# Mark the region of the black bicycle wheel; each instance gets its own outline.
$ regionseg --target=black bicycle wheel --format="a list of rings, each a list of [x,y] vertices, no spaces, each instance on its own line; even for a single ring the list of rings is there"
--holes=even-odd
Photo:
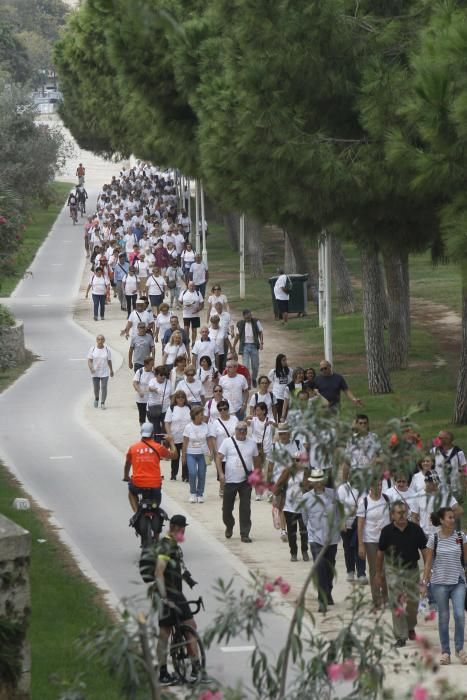
[[[139,532],[141,537],[141,546],[144,548],[149,547],[152,543],[153,539],[151,519],[146,517],[142,515],[139,520],[138,527]]]
[[[185,624],[181,624],[178,628],[174,628],[172,635],[170,647],[170,653],[174,670],[184,683],[191,674],[193,657],[190,653],[190,636],[191,638],[191,643],[196,645],[196,655],[199,661],[199,681],[205,672],[206,660],[204,646],[196,630]]]

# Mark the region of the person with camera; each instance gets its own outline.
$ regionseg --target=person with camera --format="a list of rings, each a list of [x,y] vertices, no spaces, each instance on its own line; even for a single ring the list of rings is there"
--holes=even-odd
[[[159,605],[159,635],[156,652],[159,664],[159,682],[161,686],[176,685],[179,681],[177,675],[169,673],[167,666],[168,646],[171,628],[177,623],[175,611],[180,621],[196,630],[196,624],[186,598],[183,593],[183,581],[192,589],[197,582],[193,579],[190,572],[186,569],[180,544],[184,541],[185,529],[188,525],[185,516],[176,513],[170,520],[169,531],[158,543],[154,574],[157,593],[160,597]],[[191,683],[202,680],[201,662],[199,658],[197,645],[193,642],[189,647],[192,668],[191,675],[188,679]],[[148,560],[148,565],[152,566],[152,558]]]

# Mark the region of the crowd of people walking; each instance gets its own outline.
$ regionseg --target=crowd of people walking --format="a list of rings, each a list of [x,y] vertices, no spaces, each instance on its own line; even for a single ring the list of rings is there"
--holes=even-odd
[[[226,294],[192,244],[192,223],[168,173],[141,162],[104,185],[97,199],[97,210],[85,223],[85,248],[90,268],[86,296],[92,293],[92,315],[100,331],[87,356],[92,380],[94,406],[105,410],[109,377],[113,377],[112,356],[100,326],[109,303],[119,304],[124,325],[120,335],[128,340],[128,362],[140,426],[155,448],[165,442],[170,446],[170,480],[186,482],[189,507],[206,502],[206,479],[216,477],[226,539],[233,538],[236,526],[235,504],[238,495],[238,527],[241,543],[252,544],[252,499],[270,502],[279,539],[288,543],[290,562],[314,560],[319,610],[324,614],[332,604],[336,559],[341,542],[348,585],[368,585],[375,610],[390,603],[396,645],[401,647],[414,638],[420,594],[437,608],[443,665],[450,663],[449,603],[451,599],[455,622],[455,653],[462,664],[467,664],[464,648],[464,622],[466,538],[460,526],[467,462],[449,430],[442,430],[412,472],[394,470],[384,475],[373,469],[382,451],[381,439],[371,429],[368,415],[357,413],[337,477],[314,444],[294,429],[296,414],[314,404],[336,413],[343,396],[361,412],[361,401],[325,358],[317,367],[290,367],[286,353],[278,352],[273,368],[262,366],[261,355],[268,335],[253,310],[244,309],[236,322]],[[288,277],[281,271],[275,291],[285,323],[287,318]],[[363,486],[362,474],[372,475]],[[423,576],[419,570],[419,560],[423,559]]]

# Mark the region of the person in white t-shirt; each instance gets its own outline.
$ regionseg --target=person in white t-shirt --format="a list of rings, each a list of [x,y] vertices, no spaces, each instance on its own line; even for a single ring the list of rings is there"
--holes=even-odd
[[[407,475],[403,472],[395,474],[393,485],[389,489],[385,491],[385,494],[389,499],[391,503],[398,501],[402,501],[406,505],[408,512],[408,519],[412,522],[419,524],[418,493],[409,487]]]
[[[261,467],[264,472],[266,457],[271,451],[273,442],[273,430],[276,424],[268,418],[268,406],[263,402],[259,402],[255,408],[255,416],[246,419],[250,429],[252,438],[257,444]],[[256,501],[261,501],[261,493],[255,487],[256,497]]]
[[[127,339],[136,335],[139,322],[140,323],[145,323],[148,331],[152,331],[154,327],[154,318],[152,312],[144,308],[145,306],[145,301],[141,299],[137,299],[136,304],[136,309],[130,313],[125,328],[120,333],[121,336],[125,336]]]
[[[197,329],[200,328],[200,316],[201,312],[204,307],[204,300],[202,295],[195,288],[193,281],[189,281],[186,289],[180,293],[179,300],[183,309],[183,320],[185,332],[189,335],[190,325],[192,330],[192,344],[196,343],[197,333]]]
[[[440,443],[434,446],[432,452],[435,458],[435,467],[440,479],[441,485],[449,487],[454,494],[460,494],[465,483],[465,478],[463,472],[467,464],[467,461],[464,453],[460,447],[454,445],[454,436],[452,432],[445,430],[440,430],[436,442]]]
[[[358,502],[357,513],[358,553],[361,559],[367,559],[368,563],[371,592],[374,605],[379,609],[388,599],[388,591],[386,581],[383,577],[383,586],[377,586],[374,580],[376,573],[376,558],[381,530],[390,523],[390,502],[386,495],[382,493],[382,483],[380,479],[371,486],[368,495],[361,496]]]
[[[208,299],[207,322],[215,311],[215,307],[216,303],[221,303],[222,307],[221,311],[229,312],[229,307],[228,300],[225,294],[222,293],[221,285],[215,284],[211,289],[211,294]]]
[[[130,313],[136,309],[136,305],[138,292],[138,281],[135,268],[130,266],[127,274],[122,277],[122,289],[126,299],[127,319],[130,315]]]
[[[238,374],[237,369],[238,363],[232,360],[228,360],[226,366],[227,374],[221,377],[219,383],[223,390],[223,396],[229,403],[231,412],[235,414],[239,420],[243,420],[245,416],[249,393],[248,390],[248,383],[243,375]]]
[[[365,560],[358,556],[357,516],[356,518],[358,500],[360,495],[358,490],[348,481],[340,484],[337,490],[337,499],[342,505],[345,517],[345,521],[341,530],[341,534],[347,575],[346,580],[353,583],[355,579],[355,572],[357,575],[357,583],[362,584],[367,584],[368,580],[366,574]]]
[[[140,294],[143,295],[146,289],[146,284],[149,273],[149,265],[146,259],[146,255],[144,251],[139,254],[139,260],[135,262],[135,270],[137,275],[138,281],[138,286]]]
[[[110,294],[110,283],[108,277],[105,275],[102,267],[97,266],[90,277],[88,286],[85,295],[86,300],[89,294],[89,291],[92,290],[93,309],[93,316],[95,321],[97,321],[99,312],[101,320],[104,320],[105,310],[105,302]]]
[[[448,507],[453,509],[456,518],[460,518],[463,514],[463,510],[453,495],[449,493],[446,487],[441,487],[439,476],[436,471],[425,473],[425,487],[423,491],[419,491],[417,495],[418,507],[420,526],[428,537],[438,531],[438,527],[434,526],[431,520],[432,513],[437,511],[442,507]]]
[[[162,346],[162,352],[164,352],[164,344],[163,339],[166,332],[171,326],[170,321],[171,317],[169,305],[164,301],[159,308],[159,312],[155,318],[155,335],[154,339],[156,344],[160,338]]]
[[[148,389],[149,383],[154,377],[154,358],[149,357],[144,360],[143,366],[136,371],[133,378],[133,387],[137,395],[136,400],[138,410],[140,426],[147,421],[146,417],[148,396]]]
[[[146,286],[154,314],[159,313],[159,308],[163,302],[167,287],[165,279],[162,275],[159,267],[154,267],[152,273],[147,277]]]
[[[209,329],[206,325],[200,328],[200,338],[192,345],[192,360],[198,370],[201,357],[206,356],[211,359],[211,364],[218,367],[218,349],[214,341],[210,340],[209,333]]]
[[[209,453],[208,442],[208,427],[203,418],[203,406],[193,406],[190,411],[191,421],[184,429],[183,434],[182,462],[187,464],[190,489],[189,503],[203,503],[206,477],[206,464],[205,455]]]
[[[114,376],[111,357],[111,351],[105,343],[105,337],[99,334],[96,338],[96,344],[90,349],[87,356],[88,366],[91,374],[94,394],[94,407],[98,408],[100,399],[101,409],[105,409],[105,403],[107,396],[107,388],[109,376],[112,377]]]
[[[417,463],[418,471],[413,475],[410,486],[413,491],[418,492],[425,492],[425,475],[429,472],[435,471],[435,463],[434,456],[430,454],[424,454],[421,459]]]
[[[209,272],[206,265],[202,260],[202,256],[199,254],[195,254],[195,259],[190,268],[190,274],[191,278],[195,285],[196,290],[200,292],[203,297],[205,297],[206,287],[209,277]]]
[[[179,382],[177,388],[180,390],[184,391],[187,397],[188,404],[192,407],[194,405],[199,405],[204,406],[205,398],[204,388],[201,381],[196,378],[196,371],[193,365],[188,365],[185,370],[185,378]]]
[[[177,458],[172,459],[171,464],[171,480],[176,480],[178,473],[180,460],[182,459],[183,437],[184,431],[191,421],[190,409],[188,405],[185,392],[176,390],[172,397],[171,406],[167,411],[165,417],[165,430],[167,434],[172,436],[177,450]],[[188,483],[188,472],[186,463],[182,461],[182,481]]]
[[[278,305],[279,316],[284,324],[288,321],[289,304],[290,292],[292,287],[290,278],[285,274],[283,269],[279,269],[278,272],[279,275],[275,283],[273,292]]]
[[[248,475],[255,469],[259,469],[260,465],[257,445],[252,439],[247,437],[248,428],[246,422],[240,420],[235,427],[235,435],[224,440],[218,449],[216,463],[220,485],[223,490],[223,521],[226,528],[225,535],[227,539],[232,537],[235,520],[233,516],[233,511],[237,494],[239,498],[239,522],[241,541],[245,543],[251,543],[250,533],[251,527],[251,494],[252,488],[248,481]],[[225,475],[222,469],[222,462],[225,462]]]

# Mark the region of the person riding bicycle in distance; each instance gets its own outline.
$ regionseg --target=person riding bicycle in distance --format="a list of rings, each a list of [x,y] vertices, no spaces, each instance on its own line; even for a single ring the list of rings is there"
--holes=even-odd
[[[178,455],[172,436],[166,435],[161,436],[169,442],[170,450],[153,439],[153,423],[145,422],[141,427],[141,440],[131,445],[128,450],[124,467],[123,481],[128,482],[129,489],[128,496],[133,512],[137,513],[138,505],[138,494],[148,490],[152,493],[146,493],[147,497],[153,499],[159,506],[161,501],[161,493],[162,479],[160,465],[160,459],[176,459]],[[130,469],[132,473],[130,479]]]
[[[162,604],[159,611],[159,635],[157,647],[157,655],[159,663],[159,681],[161,685],[171,685],[178,682],[177,676],[168,672],[167,667],[168,645],[171,629],[176,624],[177,619],[195,630],[196,624],[188,603],[182,591],[183,579],[192,588],[196,583],[184,566],[180,543],[184,541],[185,529],[188,524],[184,515],[176,514],[170,519],[169,532],[160,541],[157,547],[157,558],[155,568],[155,580]],[[192,670],[190,681],[195,682],[201,680],[202,671],[200,665],[200,660],[197,655],[197,647],[195,643],[189,643],[189,653],[191,658]]]

